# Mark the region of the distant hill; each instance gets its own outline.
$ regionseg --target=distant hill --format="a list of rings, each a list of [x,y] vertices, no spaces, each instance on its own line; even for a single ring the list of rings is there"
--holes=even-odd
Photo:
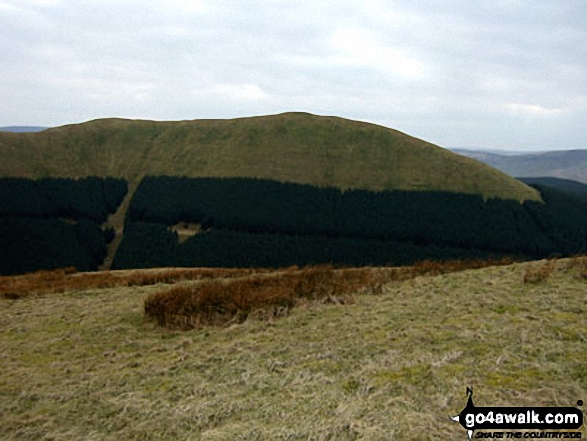
[[[42,131],[47,129],[47,127],[33,126],[9,126],[5,127],[0,127],[0,132],[6,132],[27,133],[32,133]]]
[[[147,175],[202,177],[239,177],[268,179],[277,181],[345,189],[388,190],[424,190],[476,194],[486,197],[522,200],[540,198],[535,190],[485,165],[405,134],[382,126],[335,117],[318,116],[304,113],[286,113],[277,115],[226,120],[202,120],[171,122],[113,119],[106,119],[49,129],[38,133],[0,133],[0,176],[53,177],[119,177],[128,180],[131,188]]]
[[[0,190],[3,186],[0,238],[0,272],[11,274],[58,265],[85,268],[120,269],[174,266],[179,267],[282,267],[328,263],[338,265],[404,265],[423,260],[471,259],[509,256],[522,259],[583,253],[587,250],[587,205],[544,184],[532,187],[492,167],[389,128],[352,120],[299,113],[224,120],[164,122],[106,119],[48,129],[37,133],[0,132]]]
[[[450,151],[470,157],[476,157],[476,155],[481,156],[485,154],[492,154],[504,156],[516,156],[525,154],[529,153],[527,151],[515,150],[488,149],[463,148],[459,147],[460,148],[447,147]]]
[[[543,177],[547,176],[578,181],[587,184],[587,150],[573,150],[516,154],[495,153],[494,151],[484,151],[461,149],[450,149],[459,154],[478,160],[498,169],[512,176],[527,177]]]
[[[529,185],[536,185],[547,186],[575,196],[587,201],[587,185],[580,182],[571,180],[549,177],[538,177],[534,178],[518,178],[523,182]]]

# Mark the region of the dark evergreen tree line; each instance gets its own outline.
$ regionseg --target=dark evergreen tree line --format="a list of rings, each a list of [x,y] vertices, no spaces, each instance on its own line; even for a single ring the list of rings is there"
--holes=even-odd
[[[193,267],[278,267],[324,263],[361,266],[368,265],[405,265],[426,259],[437,260],[497,257],[494,253],[478,250],[441,247],[433,245],[424,246],[403,242],[353,238],[337,238],[315,235],[294,236],[290,235],[242,232],[230,230],[211,230],[194,236],[183,243],[178,243],[176,234],[171,232],[164,224],[135,222],[127,224],[124,237],[113,263],[112,269],[146,268],[168,266]]]
[[[126,181],[111,178],[103,179],[91,177],[77,180],[63,178],[34,180],[19,178],[0,178],[0,274],[19,274],[38,270],[73,266],[82,271],[95,270],[104,259],[107,251],[106,245],[113,237],[113,228],[108,228],[103,231],[101,225],[107,218],[108,214],[115,212],[128,190]]]
[[[529,185],[533,186],[548,187],[579,198],[584,202],[587,202],[587,184],[573,180],[550,177],[531,177],[527,178],[516,178],[519,180]]]
[[[172,225],[181,221],[201,223],[204,228],[231,230],[245,233],[299,236],[313,235],[331,238],[351,238],[384,241],[409,242],[415,245],[484,250],[489,252],[526,255],[539,257],[557,253],[571,253],[585,250],[587,206],[549,189],[541,187],[546,203],[527,201],[522,204],[516,201],[493,199],[485,201],[479,196],[453,193],[395,191],[375,192],[363,190],[341,191],[337,189],[253,179],[235,178],[230,179],[208,178],[148,177],[143,180],[131,202],[126,222],[148,222]]]
[[[526,204],[526,208],[544,234],[549,237],[556,246],[554,253],[563,255],[582,254],[587,253],[587,202],[578,196],[561,191],[557,189],[541,185],[532,185],[540,191],[544,204],[535,203],[531,204]]]
[[[83,218],[102,223],[106,220],[109,213],[114,213],[128,191],[127,181],[121,179],[88,177],[76,180],[68,178],[51,178],[36,180],[21,178],[0,178],[0,216],[13,217],[62,217],[70,219],[79,219]]]
[[[81,271],[89,271],[96,270],[105,257],[106,245],[100,226],[94,222],[86,220],[73,224],[58,218],[8,217],[0,217],[0,274],[5,275],[26,273],[44,269],[50,269],[68,267],[75,267]]]

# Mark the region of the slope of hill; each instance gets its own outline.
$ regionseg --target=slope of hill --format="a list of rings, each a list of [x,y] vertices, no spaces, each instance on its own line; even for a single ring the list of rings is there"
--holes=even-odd
[[[144,319],[144,299],[150,294],[166,289],[169,285],[93,289],[12,300],[0,299],[0,342],[2,365],[0,372],[0,432],[3,440],[73,439],[108,440],[347,440],[466,440],[466,431],[449,417],[458,414],[466,403],[465,387],[474,387],[477,406],[573,406],[587,395],[585,282],[567,261],[560,261],[549,279],[537,284],[524,284],[525,271],[538,263],[472,270],[436,277],[420,277],[407,282],[390,282],[376,295],[354,295],[354,303],[318,305],[312,303],[291,310],[290,315],[270,322],[252,314],[244,323],[222,328],[207,327],[189,332],[168,331]],[[585,424],[581,430],[583,439],[587,433]]]
[[[481,196],[445,192],[399,191],[372,192],[363,190],[341,190],[241,178],[203,178],[147,177],[141,183],[130,203],[125,222],[125,235],[112,264],[113,269],[165,266],[220,266],[224,267],[263,266],[278,267],[329,262],[335,264],[370,265],[404,265],[426,259],[438,260],[506,255],[528,258],[546,257],[554,253],[573,254],[587,250],[587,205],[554,190],[540,189],[543,202],[494,199],[484,201]],[[181,241],[175,230],[188,222],[197,225],[197,233]]]
[[[526,178],[518,178],[523,182],[529,185],[539,185],[554,188],[565,193],[573,195],[587,202],[587,184],[572,180],[552,177],[528,177]]]
[[[129,190],[118,211],[96,225],[110,241],[105,260],[102,240],[93,255],[99,268],[129,268],[171,266],[281,266],[326,263],[349,265],[411,264],[420,260],[507,256],[522,258],[542,258],[553,254],[570,255],[587,250],[587,205],[548,189],[534,188],[479,162],[390,129],[366,123],[299,113],[289,113],[271,116],[221,120],[162,122],[111,119],[55,128],[38,133],[0,133],[0,176],[79,178],[86,176],[122,179],[121,184]],[[2,256],[7,263],[15,249],[27,257],[35,247],[5,231],[1,238],[7,245]],[[47,257],[61,252],[53,246],[46,249]],[[25,267],[10,269],[9,273],[25,272]],[[190,235],[179,237],[178,232],[187,230]]]
[[[517,200],[540,199],[536,191],[494,169],[431,144],[386,127],[334,117],[317,116],[303,113],[286,113],[277,115],[226,120],[201,120],[174,122],[135,121],[116,119],[107,119],[49,129],[35,134],[0,133],[0,176],[57,177],[107,176],[127,179],[131,188],[146,175],[202,177],[249,177],[343,189],[394,190],[392,189],[446,191]]]
[[[521,177],[543,177],[547,176],[578,181],[587,184],[587,150],[575,150],[544,152],[538,152],[522,154],[499,154],[492,151],[484,151],[461,149],[451,149],[457,153],[472,158],[487,164],[512,176]]]

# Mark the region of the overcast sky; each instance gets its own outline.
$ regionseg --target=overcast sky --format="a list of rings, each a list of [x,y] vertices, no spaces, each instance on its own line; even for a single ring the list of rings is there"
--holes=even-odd
[[[522,150],[587,149],[587,0],[400,0],[396,1],[292,0],[225,0],[0,0],[0,125],[60,125],[104,117],[139,118],[165,120],[235,117],[298,111],[349,118],[378,123],[443,146]]]

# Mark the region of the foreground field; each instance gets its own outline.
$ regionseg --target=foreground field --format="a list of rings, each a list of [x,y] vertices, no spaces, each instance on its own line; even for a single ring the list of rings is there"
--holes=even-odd
[[[262,440],[271,439],[354,440],[398,440],[467,439],[463,429],[448,418],[464,408],[466,386],[474,387],[477,406],[574,406],[579,399],[587,400],[587,281],[566,261],[558,261],[551,277],[528,277],[536,263],[471,270],[436,277],[428,276],[385,284],[378,294],[358,294],[344,305],[309,303],[291,310],[289,316],[269,321],[251,314],[245,322],[228,327],[210,327],[189,331],[169,331],[144,318],[143,303],[147,296],[167,288],[164,284],[81,290],[0,300],[0,438],[18,440],[61,439],[117,440],[124,439]]]

